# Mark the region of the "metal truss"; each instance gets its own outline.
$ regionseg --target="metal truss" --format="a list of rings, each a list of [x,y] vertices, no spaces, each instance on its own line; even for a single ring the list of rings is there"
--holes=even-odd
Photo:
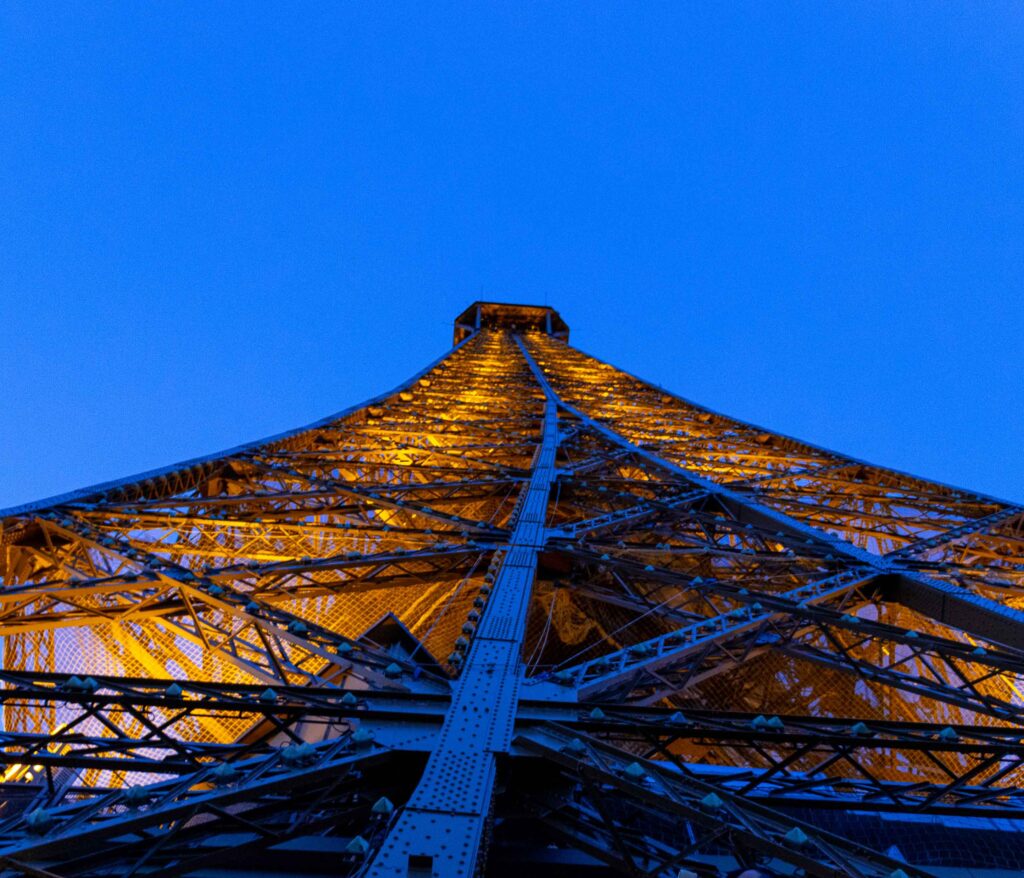
[[[398,389],[304,428],[203,459],[0,512],[0,634],[2,638],[0,876],[323,874],[395,878],[572,874],[721,877],[746,867],[770,875],[925,877],[933,866],[986,865],[983,836],[990,826],[1024,828],[1024,507],[868,464],[706,410],[571,348],[566,323],[550,308],[476,303],[456,319],[456,346]],[[932,827],[964,848],[958,857],[907,841]],[[1024,847],[1009,833],[990,864],[1024,863]]]
[[[674,711],[605,705],[557,707],[545,702],[524,702],[520,714],[520,728],[551,727],[562,737],[566,754],[581,756],[580,741],[600,739],[632,754],[635,759],[661,761],[683,775],[775,808],[806,808],[994,817],[1005,804],[1000,816],[1014,817],[1019,814],[1024,749],[1014,728],[963,726],[954,727],[912,722],[838,720],[813,716],[771,716],[700,710]],[[687,761],[683,753],[694,748],[714,749],[722,756],[714,769]],[[872,767],[883,755],[889,762],[886,776],[878,776]]]
[[[613,864],[627,874],[670,875],[682,866],[703,871],[697,855],[711,848],[725,848],[740,865],[751,866],[764,860],[785,862],[813,876],[887,876],[902,868],[906,874],[920,876],[929,874],[788,817],[741,794],[728,793],[722,784],[707,784],[691,775],[679,775],[660,764],[636,759],[618,749],[576,738],[556,727],[546,727],[516,739],[522,750],[553,762],[574,785],[568,797],[541,795],[544,820],[572,839],[580,834],[592,854]],[[649,824],[638,832],[637,824],[663,822],[659,833]]]
[[[51,809],[35,800],[27,811],[0,825],[0,844],[16,846],[17,850],[1,860],[11,871],[32,873],[31,861],[46,859],[48,872],[80,874],[181,874],[229,862],[249,852],[279,845],[305,833],[348,826],[351,840],[358,837],[368,846],[385,834],[390,813],[372,810],[392,787],[395,771],[379,764],[388,754],[374,746],[360,747],[352,734],[319,745],[297,744],[266,757],[213,763],[181,778],[126,788]],[[338,863],[342,871],[354,872],[363,857],[355,847]],[[28,841],[19,829],[26,822],[36,837]],[[14,829],[10,839],[5,832],[9,825]]]

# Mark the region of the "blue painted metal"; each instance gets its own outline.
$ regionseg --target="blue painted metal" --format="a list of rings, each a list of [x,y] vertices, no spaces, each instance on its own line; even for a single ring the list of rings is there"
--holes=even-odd
[[[492,800],[497,767],[496,758],[510,750],[523,672],[521,656],[527,606],[535,574],[538,552],[544,545],[544,529],[549,494],[556,475],[555,454],[559,439],[557,407],[550,390],[546,389],[541,435],[530,476],[513,514],[513,527],[482,618],[452,694],[451,704],[436,746],[412,797],[368,870],[370,878],[407,878],[420,870],[437,878],[468,878],[475,874]]]

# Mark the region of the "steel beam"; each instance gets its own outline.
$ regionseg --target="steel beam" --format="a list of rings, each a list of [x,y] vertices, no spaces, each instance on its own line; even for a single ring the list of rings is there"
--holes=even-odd
[[[557,406],[545,390],[542,427],[530,477],[514,513],[514,525],[480,623],[453,690],[451,704],[436,748],[429,759],[420,783],[368,871],[369,878],[406,878],[420,871],[436,878],[471,878],[477,871],[481,849],[484,845],[497,768],[496,757],[510,748],[522,671],[522,643],[527,608],[539,551],[543,546],[548,500],[556,474],[555,455],[559,440]]]

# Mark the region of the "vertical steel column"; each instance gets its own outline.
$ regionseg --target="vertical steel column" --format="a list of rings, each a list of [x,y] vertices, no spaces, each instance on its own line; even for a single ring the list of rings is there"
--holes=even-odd
[[[475,874],[491,805],[496,769],[496,754],[509,752],[523,671],[521,659],[526,613],[535,573],[538,550],[542,547],[548,500],[555,475],[555,456],[558,443],[557,404],[545,383],[546,400],[541,440],[534,457],[530,479],[517,504],[510,539],[482,619],[453,692],[452,701],[437,742],[417,788],[369,867],[369,878],[467,878]]]

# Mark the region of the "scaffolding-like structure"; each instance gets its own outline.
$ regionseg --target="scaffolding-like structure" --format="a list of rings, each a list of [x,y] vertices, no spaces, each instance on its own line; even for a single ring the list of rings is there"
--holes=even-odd
[[[456,318],[454,348],[395,390],[299,430],[186,463],[0,512],[0,706],[0,876],[371,876],[375,878],[469,878],[473,876],[807,876],[895,878],[1024,874],[1024,507],[856,460],[710,411],[576,350],[564,320],[550,307],[477,302]]]

